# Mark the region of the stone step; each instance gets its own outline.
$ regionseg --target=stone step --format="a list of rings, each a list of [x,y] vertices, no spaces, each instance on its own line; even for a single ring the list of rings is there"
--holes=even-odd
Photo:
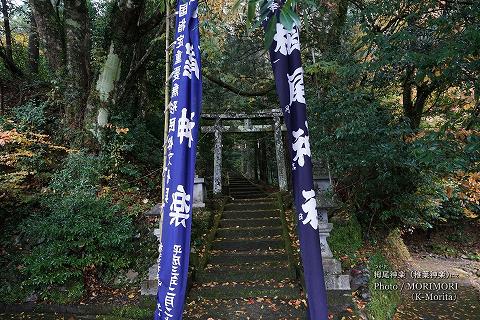
[[[253,184],[247,181],[230,181],[228,185],[229,186],[246,186],[257,187],[258,189],[258,185]]]
[[[248,201],[234,202],[226,204],[224,208],[226,210],[232,210],[236,211],[241,210],[247,210],[268,209],[277,209],[277,203],[274,201],[268,201],[258,200],[256,201]]]
[[[229,187],[229,192],[232,193],[263,193],[263,191],[257,188],[253,187],[231,187],[230,189]]]
[[[223,270],[220,272],[226,273],[233,272],[240,269],[259,270],[263,269],[267,270],[287,268],[290,266],[288,259],[262,259],[266,261],[257,261],[249,262],[249,261],[238,263],[237,265],[233,264],[223,264],[213,263],[210,261],[208,262],[203,271],[207,272],[211,270]],[[233,255],[237,258],[239,256],[245,256],[245,253],[228,253],[226,254]],[[276,253],[258,254],[259,255],[269,256],[279,254],[277,251]],[[281,257],[284,253],[280,253]],[[221,253],[223,255],[226,253]]]
[[[266,283],[252,283],[232,284],[228,282],[220,283],[204,284],[202,286],[194,287],[190,292],[189,297],[195,299],[201,298],[214,299],[231,299],[238,298],[261,297],[275,297],[283,299],[295,299],[300,297],[300,288],[293,282],[278,282],[273,280]]]
[[[257,194],[262,193],[260,194],[265,194],[262,190],[254,188],[231,188],[228,190],[230,193],[243,194]]]
[[[322,261],[323,267],[325,274],[341,274],[342,272],[341,262],[338,260],[332,258],[324,257],[323,256]]]
[[[199,282],[237,282],[259,280],[264,280],[273,279],[278,281],[289,278],[294,279],[296,275],[294,271],[288,265],[288,263],[281,263],[274,268],[270,268],[263,266],[259,266],[253,265],[249,266],[235,266],[235,269],[231,268],[226,270],[225,266],[217,266],[208,270],[203,271],[197,274],[196,279]]]
[[[256,185],[246,180],[230,180],[228,185],[231,186],[239,185],[243,185],[256,186]]]
[[[283,319],[306,319],[306,309],[303,304],[294,307],[283,300],[270,298],[266,299],[262,298],[256,298],[255,300],[245,299],[189,299],[186,303],[186,311],[182,320],[215,319],[241,320],[250,319],[274,320]]]
[[[229,253],[221,252],[219,253],[215,253],[210,256],[208,262],[213,265],[217,264],[220,265],[230,265],[255,264],[259,264],[267,262],[288,262],[288,258],[285,253],[271,252],[272,253],[264,252],[251,252]]]
[[[229,193],[232,195],[263,195],[265,198],[266,194],[260,191],[254,190],[229,190]]]
[[[279,226],[275,227],[264,227],[242,228],[221,228],[217,229],[217,233],[216,236],[220,238],[229,238],[234,239],[239,238],[260,237],[275,236],[282,235],[283,233],[282,227]]]
[[[325,274],[325,281],[326,289],[329,290],[350,290],[350,275],[334,274]]]
[[[235,199],[231,202],[229,203],[236,204],[240,203],[238,204],[250,203],[254,202],[255,203],[268,203],[277,204],[276,199],[271,197],[266,197],[268,196],[263,195],[263,197],[254,199],[253,200],[249,199]]]
[[[223,212],[222,218],[227,219],[241,219],[258,218],[280,217],[280,213],[279,210],[272,210],[268,209],[270,210],[262,210],[240,211],[242,210],[235,211],[231,210]]]
[[[234,200],[243,199],[241,200],[245,199],[243,200],[255,199],[264,198],[265,196],[264,194],[250,195],[242,195],[230,194],[230,198],[231,196]]]
[[[240,195],[230,194],[230,197],[234,200],[253,200],[266,198],[264,194],[250,195]]]
[[[277,239],[255,239],[251,240],[244,239],[246,240],[216,240],[212,242],[212,250],[230,250],[239,252],[244,251],[259,250],[282,249],[284,248],[284,241]]]
[[[230,185],[228,188],[228,190],[233,191],[251,191],[260,192],[261,190],[261,189],[255,186],[251,185]]]
[[[251,185],[230,185],[229,188],[229,190],[241,191],[245,192],[250,191],[260,192],[263,191],[259,188],[255,186]]]
[[[265,197],[266,195],[266,194],[260,191],[250,190],[241,191],[235,190],[230,190],[230,195],[243,196],[261,196]]]
[[[245,227],[249,228],[251,227],[274,226],[282,226],[281,220],[278,218],[252,218],[250,219],[222,219],[220,222],[220,227],[225,228],[232,228],[239,227],[237,228]]]

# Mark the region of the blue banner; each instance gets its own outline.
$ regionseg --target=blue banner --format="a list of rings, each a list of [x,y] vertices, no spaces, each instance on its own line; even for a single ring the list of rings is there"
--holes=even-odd
[[[287,30],[281,23],[277,22],[275,26],[275,32],[272,44],[269,51],[275,79],[277,92],[287,128],[288,140],[292,157],[292,167],[294,202],[298,216],[298,231],[308,299],[308,314],[310,320],[328,320],[327,303],[318,227],[318,221],[312,171],[312,165],[306,109],[303,74],[298,26],[294,26],[292,30]],[[269,1],[270,20],[275,14],[278,20],[283,2]]]
[[[182,315],[186,290],[189,261],[195,163],[202,98],[201,64],[199,47],[198,0],[179,0],[177,4],[175,40],[173,54],[173,65],[171,95],[171,101],[169,107],[170,116],[167,142],[167,161],[164,169],[165,181],[164,205],[162,209],[163,220],[162,229],[162,235],[159,250],[159,259],[157,305],[154,320],[177,320],[182,319]]]

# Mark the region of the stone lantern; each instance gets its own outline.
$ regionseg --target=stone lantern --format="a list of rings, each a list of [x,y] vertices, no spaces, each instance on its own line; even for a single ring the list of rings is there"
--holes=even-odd
[[[322,252],[322,258],[325,276],[325,281],[327,290],[350,290],[350,275],[342,275],[341,264],[339,260],[335,259],[327,241],[333,228],[333,224],[328,222],[328,212],[334,208],[335,206],[332,195],[332,181],[329,170],[327,165],[319,161],[314,161],[313,166],[313,173],[314,187],[316,192],[317,208],[319,224],[318,228],[320,239],[320,244]]]

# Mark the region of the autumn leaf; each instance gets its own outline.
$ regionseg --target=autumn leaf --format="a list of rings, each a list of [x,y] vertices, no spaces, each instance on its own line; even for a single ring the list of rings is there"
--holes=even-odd
[[[129,128],[121,128],[117,127],[116,129],[116,133],[119,134],[127,134],[129,132]]]

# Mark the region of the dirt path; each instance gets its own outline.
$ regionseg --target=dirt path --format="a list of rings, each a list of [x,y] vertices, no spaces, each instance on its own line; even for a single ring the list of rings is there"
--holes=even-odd
[[[480,262],[465,259],[447,258],[430,254],[416,254],[412,255],[412,259],[406,268],[407,277],[402,281],[400,289],[402,293],[402,304],[393,320],[432,319],[447,319],[480,320]]]

